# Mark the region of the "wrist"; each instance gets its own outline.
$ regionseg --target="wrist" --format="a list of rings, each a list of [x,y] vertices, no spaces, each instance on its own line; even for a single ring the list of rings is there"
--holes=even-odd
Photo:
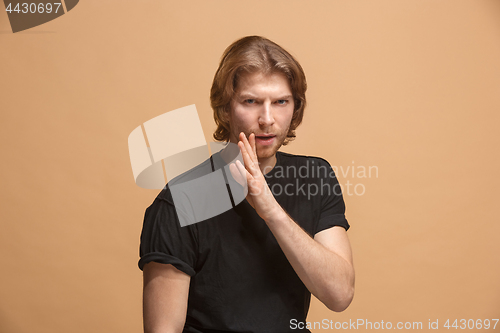
[[[264,219],[266,223],[269,226],[278,224],[283,221],[287,219],[288,219],[288,215],[277,201],[275,201],[275,205],[274,205],[273,209],[271,209],[268,215]]]

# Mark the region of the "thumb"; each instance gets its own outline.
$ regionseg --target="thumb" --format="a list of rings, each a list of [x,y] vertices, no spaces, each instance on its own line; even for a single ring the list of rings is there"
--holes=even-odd
[[[231,163],[229,166],[230,171],[233,177],[241,186],[245,187],[246,183],[245,178],[240,172],[235,163]]]

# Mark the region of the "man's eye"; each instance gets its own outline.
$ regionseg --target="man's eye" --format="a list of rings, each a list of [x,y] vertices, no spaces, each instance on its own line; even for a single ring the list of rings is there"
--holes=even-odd
[[[253,99],[247,99],[246,98],[245,103],[250,104],[254,104],[255,102],[255,100]]]
[[[284,105],[289,101],[285,99],[281,99],[283,100],[278,100],[276,103],[280,105]]]

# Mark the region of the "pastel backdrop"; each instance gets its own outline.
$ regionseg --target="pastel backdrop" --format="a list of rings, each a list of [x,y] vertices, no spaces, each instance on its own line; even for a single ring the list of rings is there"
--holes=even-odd
[[[500,317],[499,177],[500,67],[500,2],[494,0],[273,1],[83,1],[68,14],[43,25],[13,35],[6,14],[0,11],[0,146],[2,151],[0,201],[0,332],[16,333],[35,332],[140,332],[142,328],[141,306],[142,272],[137,268],[139,239],[144,211],[158,191],[139,188],[134,182],[126,141],[132,130],[149,119],[187,105],[196,104],[206,140],[210,141],[215,128],[209,102],[209,89],[222,52],[231,42],[245,35],[264,35],[286,48],[300,61],[308,78],[308,107],[296,140],[283,151],[324,157],[335,167],[344,190],[356,271],[356,295],[350,307],[342,313],[332,313],[313,298],[308,320],[341,322],[362,319],[374,322],[422,322],[425,332],[429,321],[439,320],[440,330],[447,319],[491,319]],[[313,332],[330,331],[317,328]]]

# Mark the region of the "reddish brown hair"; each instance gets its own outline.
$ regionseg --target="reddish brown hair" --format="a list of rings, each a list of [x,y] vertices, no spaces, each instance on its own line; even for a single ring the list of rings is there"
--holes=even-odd
[[[211,105],[214,112],[214,118],[217,128],[212,136],[218,141],[229,141],[230,133],[230,126],[227,115],[230,111],[231,103],[237,87],[238,79],[242,74],[260,72],[267,75],[281,72],[288,79],[294,100],[294,110],[289,130],[283,146],[295,138],[295,130],[302,122],[306,101],[305,93],[307,89],[305,74],[299,63],[285,50],[274,42],[259,36],[249,36],[237,40],[226,49],[214,78],[210,95]]]

